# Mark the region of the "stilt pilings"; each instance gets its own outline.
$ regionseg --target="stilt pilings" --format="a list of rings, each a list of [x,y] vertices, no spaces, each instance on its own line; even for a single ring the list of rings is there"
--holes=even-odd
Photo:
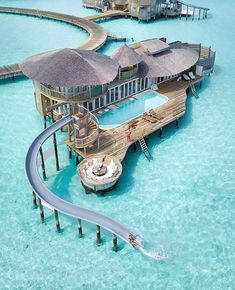
[[[41,158],[42,170],[44,181],[46,178],[46,173],[44,159],[43,154],[42,147],[40,147],[39,151]]]
[[[33,196],[33,204],[34,208],[37,208],[37,201],[36,194],[33,190],[32,192]]]
[[[112,238],[113,242],[113,245],[112,250],[115,252],[119,251],[118,250],[117,241],[117,237],[114,233],[113,235],[113,240]]]
[[[59,221],[58,212],[58,211],[54,209],[54,213],[56,224],[56,228],[59,233],[61,230]]]
[[[44,211],[43,206],[41,202],[41,200],[39,197],[39,202],[40,214],[40,218],[42,223],[44,223]]]
[[[83,237],[82,227],[81,220],[82,219],[78,219],[78,237],[81,238]]]
[[[57,146],[56,134],[54,131],[53,136],[53,141],[55,156],[56,164],[56,168],[58,172],[60,170],[59,165],[58,151]],[[53,124],[54,122],[53,109],[52,111],[51,109],[51,120]]]
[[[97,225],[96,236],[96,244],[99,245],[101,244],[101,236],[100,227],[101,226]]]

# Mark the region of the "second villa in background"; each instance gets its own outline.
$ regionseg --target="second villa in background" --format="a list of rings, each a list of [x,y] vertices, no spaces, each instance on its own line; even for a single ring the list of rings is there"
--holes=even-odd
[[[207,18],[207,13],[209,8],[198,6],[192,5],[179,0],[83,0],[83,5],[86,7],[98,9],[103,11],[114,10],[118,10],[126,12],[126,15],[137,18],[140,20],[147,21],[153,18],[168,17],[186,16],[186,20],[188,16],[192,16],[192,19],[196,18],[201,19]]]

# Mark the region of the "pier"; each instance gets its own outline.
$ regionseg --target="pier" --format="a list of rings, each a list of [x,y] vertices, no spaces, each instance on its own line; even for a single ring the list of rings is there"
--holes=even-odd
[[[120,10],[109,10],[101,13],[97,14],[96,14],[89,16],[84,17],[84,19],[92,21],[101,20],[106,18],[119,17],[125,17],[130,16],[129,12],[125,12]]]
[[[198,20],[207,18],[208,11],[211,9],[204,7],[191,4],[187,3],[183,1],[178,1],[178,2],[181,6],[180,17],[183,16],[187,19],[185,20],[187,20],[189,16],[192,17],[192,20],[197,19],[199,19]]]
[[[22,71],[20,69],[18,64],[11,64],[13,65],[8,65],[0,67],[0,79],[12,78],[14,81],[15,77],[22,75]]]

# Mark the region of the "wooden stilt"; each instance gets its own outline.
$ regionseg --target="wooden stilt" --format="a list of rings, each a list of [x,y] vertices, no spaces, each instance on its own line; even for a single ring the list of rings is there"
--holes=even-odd
[[[57,147],[56,134],[57,133],[53,133],[53,141],[55,156],[56,164],[56,168],[58,172],[60,170],[59,165],[58,151]],[[52,111],[51,109],[51,120],[53,124],[54,122],[53,109]]]
[[[188,17],[188,7],[187,5],[186,16],[186,21]]]
[[[199,9],[199,13],[198,20],[200,20],[201,13],[201,9]]]
[[[32,191],[33,197],[33,202],[34,208],[37,208],[37,200],[36,195],[34,191]]]
[[[47,127],[46,118],[46,114],[44,114],[44,129],[48,128]]]
[[[80,155],[76,154],[76,167],[79,163],[79,156]]]
[[[159,135],[160,139],[162,137],[163,133],[163,129],[162,128],[158,129],[160,130]]]
[[[200,81],[200,88],[202,88],[202,81]]]
[[[97,225],[96,238],[96,244],[99,245],[101,244],[101,236],[100,227],[101,226]]]
[[[39,152],[41,157],[42,169],[43,177],[45,181],[46,178],[46,173],[44,159],[43,154],[42,147],[40,147]]]
[[[58,212],[57,210],[54,210],[54,214],[56,223],[56,228],[59,233],[61,229],[60,230],[60,225],[59,221]]]
[[[113,245],[112,250],[116,252],[118,251],[117,241],[117,237],[114,233],[113,235]]]
[[[82,238],[83,236],[82,230],[81,219],[78,219],[78,234],[79,238]]]
[[[39,197],[39,202],[40,214],[40,218],[42,223],[44,223],[44,211],[43,206],[41,202],[41,200]]]
[[[134,142],[133,145],[133,151],[136,152],[137,148],[136,142]]]
[[[72,159],[72,150],[69,146],[69,159]]]
[[[57,145],[56,137],[56,133],[53,133],[53,138],[54,150],[55,154],[56,166],[57,171],[61,170],[60,169],[59,164],[58,152]]]
[[[179,119],[176,119],[176,126],[178,129],[179,125]]]

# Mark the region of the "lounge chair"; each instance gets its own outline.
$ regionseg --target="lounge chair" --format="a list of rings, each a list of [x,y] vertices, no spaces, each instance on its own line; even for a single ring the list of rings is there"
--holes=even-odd
[[[190,79],[188,75],[184,74],[182,75],[184,79],[184,80],[189,81],[190,81]]]
[[[178,81],[182,80],[182,76],[180,76],[177,78],[177,82]]]
[[[195,74],[194,76],[193,72],[189,72],[189,77],[193,80],[195,80]]]

